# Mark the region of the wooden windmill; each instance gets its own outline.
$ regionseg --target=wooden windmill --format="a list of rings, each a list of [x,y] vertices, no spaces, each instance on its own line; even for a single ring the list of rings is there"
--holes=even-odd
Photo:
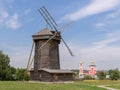
[[[47,27],[32,36],[33,38],[34,43],[32,47],[28,63],[27,68],[28,70],[34,60],[34,68],[30,70],[30,76],[31,80],[48,81],[60,81],[58,80],[67,81],[72,80],[72,75],[73,73],[71,71],[67,70],[61,70],[60,68],[59,51],[59,45],[62,40],[63,42],[67,48],[69,52],[71,55],[72,57],[73,55],[70,49],[62,37],[60,32],[58,31],[56,22],[54,20],[45,7],[40,7],[42,8],[38,9],[39,12],[45,20],[46,22],[52,30],[51,30]],[[31,59],[31,55],[34,47],[35,45],[35,52],[33,60],[29,60]]]

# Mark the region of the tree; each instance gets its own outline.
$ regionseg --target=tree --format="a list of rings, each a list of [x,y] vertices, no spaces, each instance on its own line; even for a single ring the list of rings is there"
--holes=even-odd
[[[85,75],[84,78],[86,80],[92,80],[93,78],[89,75]]]
[[[100,80],[102,80],[106,79],[107,72],[102,70],[103,71],[99,71],[98,70],[97,75]]]
[[[120,73],[118,69],[113,69],[115,70],[110,70],[108,71],[110,76],[110,79],[113,80],[118,80],[120,77]]]
[[[24,80],[26,81],[30,80],[30,73],[27,71],[25,71],[24,74]]]
[[[0,80],[13,80],[14,78],[15,73],[16,69],[15,68],[10,66],[10,59],[8,55],[5,55],[1,50],[0,52]]]
[[[10,71],[9,72],[10,67],[9,62],[10,64],[10,58],[8,57],[9,56],[2,53],[4,52],[0,51],[0,80],[5,80],[9,79]]]
[[[30,76],[29,78],[29,74],[25,74],[26,69],[25,71],[25,69],[18,69],[20,68],[17,69],[11,66],[10,65],[10,59],[8,55],[5,55],[1,50],[0,52],[0,80],[24,80],[22,79],[27,80],[29,80]]]
[[[25,80],[29,80],[30,77],[29,77],[28,73],[24,73],[26,72],[26,69],[21,68],[17,68],[16,71],[16,75],[15,73],[16,80],[20,80],[18,81]]]
[[[15,68],[11,66],[10,68],[10,72],[11,76],[10,74],[10,80],[15,80],[15,76],[16,68]]]

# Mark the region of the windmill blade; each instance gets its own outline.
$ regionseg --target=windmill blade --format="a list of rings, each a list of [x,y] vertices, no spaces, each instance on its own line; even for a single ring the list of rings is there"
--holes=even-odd
[[[54,25],[58,26],[57,25],[55,21],[51,15],[49,13],[47,9],[43,6],[43,8],[51,19],[53,21]]]
[[[33,57],[27,69],[28,70],[29,70],[34,60],[34,57]]]
[[[54,24],[55,21],[49,13],[45,7],[41,7],[43,8],[40,8],[42,12],[42,14],[44,14],[47,19],[49,23],[55,30],[58,35],[59,33],[59,32],[57,28],[55,22]],[[72,57],[73,55],[70,49],[67,44],[62,37],[61,38],[63,42],[67,48],[69,52],[71,55]],[[40,48],[40,49],[48,43],[51,39],[49,40],[47,40]]]
[[[62,31],[66,30],[72,23],[73,25],[73,21],[71,21],[69,22],[62,27],[58,29],[61,31]]]
[[[61,39],[65,45],[69,52],[71,56],[74,56],[72,52],[67,44],[63,38],[61,36]],[[54,27],[55,30],[58,34],[59,32],[55,26]]]
[[[28,69],[30,62],[33,50],[34,46],[34,42],[33,41],[32,47],[30,53],[30,54],[27,65],[26,70],[28,70]]]
[[[54,23],[55,20],[52,17],[49,13],[45,7],[41,8],[43,11],[44,14],[47,13],[46,15],[48,17],[48,19],[51,24],[53,27],[55,29],[56,33],[58,33],[59,34],[59,32],[56,26]],[[61,37],[62,40],[66,47],[67,48],[71,56],[75,56],[73,54],[69,47],[63,38]],[[46,10],[44,11],[44,10]],[[48,17],[48,16],[50,16]],[[44,9],[43,9],[44,8]],[[49,17],[50,17],[50,18]]]
[[[67,44],[63,38],[61,36],[61,39],[65,45],[69,52],[71,56],[74,56],[72,52]]]
[[[53,29],[52,26],[48,21],[48,20],[41,10],[42,9],[38,9],[38,11],[46,22],[50,27],[52,29]]]
[[[67,48],[69,52],[71,55],[72,56],[74,56],[72,52],[67,44],[63,38],[61,38],[63,42]],[[71,21],[66,24],[66,25],[62,27],[60,31],[63,31],[64,30],[74,22],[72,21]]]
[[[51,16],[49,16],[49,14],[42,8],[39,9],[43,12],[41,13],[44,14],[44,15],[47,19],[50,26],[51,25],[53,28],[51,29],[54,29],[54,26],[56,26],[51,18]]]

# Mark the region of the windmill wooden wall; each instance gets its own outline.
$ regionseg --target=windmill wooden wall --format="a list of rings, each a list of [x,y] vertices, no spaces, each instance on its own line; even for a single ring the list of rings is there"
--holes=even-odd
[[[35,45],[35,50],[34,65],[34,74],[35,75],[31,75],[37,80],[39,76],[38,71],[38,70],[42,68],[55,69],[60,69],[60,65],[59,54],[59,49],[60,39],[60,35],[57,35],[51,40],[43,47],[40,49],[41,46],[51,37],[52,37],[55,32],[51,31],[47,28],[46,28],[42,30],[34,35],[33,34],[33,38]],[[33,74],[33,72],[31,73]]]

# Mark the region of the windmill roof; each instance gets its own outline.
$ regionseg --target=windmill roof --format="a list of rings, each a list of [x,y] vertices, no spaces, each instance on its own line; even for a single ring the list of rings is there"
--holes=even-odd
[[[72,71],[63,69],[52,69],[42,68],[44,69],[39,69],[50,73],[74,73]]]
[[[50,32],[50,28],[49,30],[47,27],[42,30],[34,34],[33,36],[37,36],[46,35],[53,35],[51,31]]]

